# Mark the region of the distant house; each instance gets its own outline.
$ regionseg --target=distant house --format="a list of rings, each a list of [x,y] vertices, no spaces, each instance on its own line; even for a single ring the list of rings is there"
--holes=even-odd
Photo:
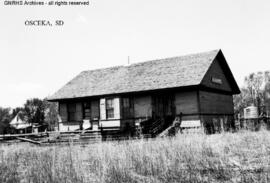
[[[21,112],[19,112],[11,121],[9,124],[11,124],[9,125],[15,129],[15,133],[24,133],[31,132],[32,128],[31,129],[31,124],[26,121],[23,116]]]
[[[180,116],[185,127],[194,126],[203,126],[207,133],[212,133],[218,130],[225,130],[233,126],[233,94],[240,94],[239,88],[221,50],[215,50],[207,52],[138,63],[127,66],[120,66],[96,70],[84,71],[74,78],[48,99],[59,103],[59,127],[60,131],[74,130],[85,128],[97,130],[101,129],[116,129],[120,131],[124,131],[128,129],[134,129],[135,124],[151,119],[153,121],[162,119],[166,123],[171,123],[176,116]]]

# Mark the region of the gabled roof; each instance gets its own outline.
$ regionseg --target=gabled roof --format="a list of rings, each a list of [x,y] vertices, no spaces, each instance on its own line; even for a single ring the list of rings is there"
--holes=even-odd
[[[134,64],[127,66],[121,66],[87,71],[83,71],[54,94],[47,100],[58,100],[65,99],[86,97],[135,92],[162,89],[190,86],[199,85],[214,59],[222,50],[214,50],[212,51],[195,54],[150,61]]]
[[[24,120],[21,112],[19,112],[12,120],[9,124],[16,129],[23,129],[27,128],[31,126],[32,125],[25,121]]]

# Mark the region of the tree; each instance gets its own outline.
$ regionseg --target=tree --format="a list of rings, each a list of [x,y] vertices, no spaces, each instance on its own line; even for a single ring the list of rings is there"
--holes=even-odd
[[[24,105],[24,109],[27,119],[28,122],[32,124],[34,123],[38,123],[38,124],[42,125],[44,124],[45,112],[45,107],[43,102],[44,101],[37,98],[32,98],[34,99],[28,99]]]
[[[259,72],[255,73],[251,73],[249,76],[245,77],[245,83],[247,88],[250,93],[250,95],[254,105],[259,106],[260,106],[262,94],[262,86],[264,82],[264,77],[263,72]]]
[[[262,106],[266,106],[268,100],[270,104],[270,71],[264,71],[266,72],[262,72],[252,73],[245,77],[244,84],[245,82],[245,86],[241,88],[241,94],[234,96],[234,101],[235,107],[234,105],[235,113],[243,112],[243,108],[248,107],[246,106],[254,105],[258,107],[260,113],[262,112],[261,109]]]
[[[0,132],[1,134],[6,133],[9,131],[10,127],[9,122],[10,122],[12,118],[11,111],[10,113],[11,109],[9,108],[4,108],[0,107]]]
[[[270,72],[268,71],[267,70],[264,74],[265,76],[265,80],[264,95],[264,101],[266,109],[266,114],[269,115],[270,115]]]
[[[49,130],[54,130],[54,127],[56,127],[58,123],[58,103],[56,102],[49,102],[45,99],[44,98],[45,112],[45,123],[49,125],[48,126]]]
[[[17,107],[13,109],[12,110],[12,118],[14,118],[19,112],[23,115],[25,115],[25,111],[23,107]]]
[[[233,99],[234,103],[234,110],[236,114],[242,112],[244,108],[252,104],[253,102],[253,100],[249,91],[247,88],[243,87],[242,89],[241,87],[241,93],[238,95],[234,95]]]

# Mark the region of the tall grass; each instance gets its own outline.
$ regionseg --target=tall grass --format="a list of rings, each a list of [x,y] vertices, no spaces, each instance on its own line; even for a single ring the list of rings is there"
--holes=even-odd
[[[54,183],[61,182],[68,182],[72,183],[81,182],[173,182],[270,182],[270,134],[267,130],[259,132],[244,132],[219,134],[210,136],[193,134],[181,135],[171,138],[132,141],[110,142],[89,145],[84,148],[78,145],[46,147],[41,147],[25,145],[1,146],[0,155],[0,182],[50,182]]]

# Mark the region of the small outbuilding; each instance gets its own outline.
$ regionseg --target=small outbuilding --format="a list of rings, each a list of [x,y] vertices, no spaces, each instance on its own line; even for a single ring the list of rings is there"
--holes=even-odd
[[[25,120],[23,115],[20,111],[11,121],[10,123],[9,123],[11,127],[14,127],[12,128],[16,131],[13,133],[19,133],[17,134],[26,133],[31,133],[32,129],[32,125]]]

